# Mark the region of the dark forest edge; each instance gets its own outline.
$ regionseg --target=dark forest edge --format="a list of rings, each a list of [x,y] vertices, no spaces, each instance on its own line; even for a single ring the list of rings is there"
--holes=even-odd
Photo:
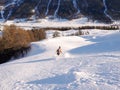
[[[120,26],[116,25],[102,26],[91,26],[93,25],[89,26],[85,25],[87,26],[85,26],[71,27],[44,27],[46,28],[42,27],[44,28],[36,27],[32,27],[30,28],[36,29],[49,30],[55,30],[64,31],[73,29],[74,30],[80,30],[93,29],[106,30],[118,30],[120,28],[118,27]]]

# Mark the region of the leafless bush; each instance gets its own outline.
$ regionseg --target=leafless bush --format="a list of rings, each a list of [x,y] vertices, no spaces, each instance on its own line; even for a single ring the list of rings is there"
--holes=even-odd
[[[32,34],[31,37],[35,39],[32,41],[38,41],[46,38],[46,35],[45,30],[41,29],[33,29],[30,31],[28,31]],[[32,40],[32,39],[31,38],[31,40]]]
[[[20,47],[25,47],[29,46],[30,42],[30,38],[28,33],[26,33],[28,32],[20,28],[15,26],[16,25],[11,25],[9,26],[5,26],[3,31],[2,38],[1,42],[3,43],[3,49],[7,49],[11,48],[16,50],[22,48]]]
[[[60,33],[57,31],[56,30],[53,34],[53,38],[58,37],[60,37]]]
[[[77,36],[84,35],[88,35],[90,33],[87,31],[78,30],[78,31],[69,35],[70,36]]]
[[[45,32],[44,30],[34,30],[28,31],[18,27],[14,25],[9,25],[11,26],[4,26],[4,28],[2,32],[2,37],[0,37],[0,63],[5,62],[12,58],[12,57],[15,58],[24,56],[30,49],[30,42],[35,41],[41,40],[45,38],[46,37]]]

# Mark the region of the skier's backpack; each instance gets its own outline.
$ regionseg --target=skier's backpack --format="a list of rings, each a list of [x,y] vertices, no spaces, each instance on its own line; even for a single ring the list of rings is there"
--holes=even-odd
[[[57,55],[60,55],[59,49],[57,49]]]

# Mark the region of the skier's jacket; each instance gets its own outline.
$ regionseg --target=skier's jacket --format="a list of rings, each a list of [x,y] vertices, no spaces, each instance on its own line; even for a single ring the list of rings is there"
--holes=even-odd
[[[61,52],[62,54],[62,52],[61,48],[58,48],[56,52],[57,52],[57,55],[60,55]]]

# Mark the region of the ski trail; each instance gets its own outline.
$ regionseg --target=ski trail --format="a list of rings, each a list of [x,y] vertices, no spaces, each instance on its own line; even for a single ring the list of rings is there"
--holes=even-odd
[[[58,1],[58,6],[54,14],[54,17],[57,17],[57,14],[60,7],[60,2],[61,0]]]
[[[80,9],[78,8],[77,1],[75,0],[73,0],[73,4],[75,9],[77,10],[77,14],[81,13],[80,12]]]
[[[11,16],[12,12],[12,10],[10,10],[8,15],[6,19],[6,20]]]
[[[0,11],[2,19],[4,20],[7,20],[10,16],[12,13],[12,9],[10,10],[8,14],[6,19],[5,19],[4,15],[4,11],[7,7],[17,5],[18,6],[22,3],[23,3],[24,0],[12,0],[14,1],[10,3],[3,7],[1,11]]]
[[[0,11],[2,19],[5,20],[4,15],[3,6],[1,10],[2,11]]]
[[[37,9],[38,6],[41,2],[41,0],[40,0],[36,6]]]
[[[1,16],[3,20],[5,20],[4,13],[5,8],[9,7],[10,6],[15,5],[15,3],[13,2],[11,3],[10,3],[3,7],[1,11]],[[7,19],[10,15],[11,11],[10,9],[8,16],[7,14]]]
[[[35,8],[36,12],[39,13],[38,7],[41,2],[41,0],[39,0],[39,1]]]
[[[25,1],[23,0],[14,0],[15,3],[16,1],[17,6],[21,6],[19,5],[21,4]]]
[[[49,7],[52,0],[49,0],[47,7],[47,11],[46,11],[45,15],[47,15],[49,11]]]
[[[104,13],[111,21],[114,21],[112,17],[107,13],[108,9],[107,10],[106,0],[103,0],[103,4],[105,8]]]

